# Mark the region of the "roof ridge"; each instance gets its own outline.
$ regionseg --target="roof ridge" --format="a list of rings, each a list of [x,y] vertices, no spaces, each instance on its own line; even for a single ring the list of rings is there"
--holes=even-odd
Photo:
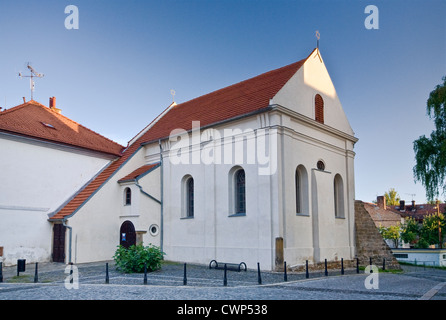
[[[208,97],[206,96],[217,94],[217,93],[232,88],[230,87],[240,86],[240,85],[256,78],[265,77],[271,74],[271,73],[275,73],[281,71],[290,67],[294,65],[298,65],[303,62],[307,60],[309,56],[307,58],[285,65],[285,66],[270,70],[257,75],[238,82],[230,85],[225,86],[221,88],[205,94],[196,97],[181,103],[177,104],[174,108],[175,109],[182,106],[183,104],[187,103],[191,103],[196,100],[198,99]]]

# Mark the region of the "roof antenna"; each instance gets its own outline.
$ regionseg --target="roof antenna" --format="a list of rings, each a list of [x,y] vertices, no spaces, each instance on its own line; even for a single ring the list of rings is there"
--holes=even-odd
[[[30,71],[30,76],[26,76],[19,72],[19,77],[29,77],[30,79],[30,86],[31,96],[31,100],[33,100],[33,95],[35,84],[33,78],[36,77],[40,78],[44,77],[44,75],[36,72],[32,66],[28,62],[27,67]]]
[[[175,103],[175,99],[174,98],[175,94],[175,90],[171,89],[170,92],[172,96],[173,102],[174,103]]]

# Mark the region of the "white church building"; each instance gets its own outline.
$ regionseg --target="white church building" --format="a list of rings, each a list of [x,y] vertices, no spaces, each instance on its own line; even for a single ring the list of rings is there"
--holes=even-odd
[[[39,245],[52,252],[46,257],[53,261],[55,248],[63,249],[62,261],[77,263],[110,260],[119,244],[126,246],[137,243],[158,245],[166,253],[165,260],[205,264],[213,260],[234,263],[245,262],[249,268],[255,268],[258,262],[263,270],[280,268],[284,260],[289,265],[345,259],[355,258],[354,201],[354,145],[357,140],[344,112],[319,50],[315,49],[307,58],[180,104],[173,103],[135,137],[123,151],[98,156],[107,163],[101,162],[82,173],[74,172],[73,185],[66,186],[72,190],[57,198],[65,201],[39,211],[35,218],[42,227],[30,233],[46,233]],[[18,234],[9,239],[0,232],[0,244],[6,254],[10,247],[28,234]],[[23,206],[17,198],[7,196],[0,195],[0,216],[5,208]],[[41,208],[31,190],[26,197],[29,207]],[[14,217],[10,215],[1,223],[14,224]],[[64,185],[56,179],[52,185],[56,190]],[[6,173],[1,173],[12,183],[17,183]],[[25,230],[34,229],[30,224]]]

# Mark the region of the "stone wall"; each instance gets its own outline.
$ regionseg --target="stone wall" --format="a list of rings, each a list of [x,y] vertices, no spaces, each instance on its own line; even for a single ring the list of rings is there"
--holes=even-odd
[[[364,207],[364,202],[356,200],[355,203],[355,233],[357,258],[359,258],[360,265],[368,265],[370,262],[370,258],[372,258],[372,264],[373,264],[381,268],[383,263],[383,259],[385,259],[386,269],[400,269],[400,265],[393,255],[390,249],[383,239],[370,215]]]

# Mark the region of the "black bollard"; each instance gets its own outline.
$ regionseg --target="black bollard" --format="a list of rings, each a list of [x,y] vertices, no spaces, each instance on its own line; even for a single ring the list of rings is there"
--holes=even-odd
[[[284,263],[284,281],[287,282],[287,271],[286,260]]]
[[[108,263],[106,263],[106,276],[105,283],[108,284],[109,284],[109,274]]]
[[[344,269],[343,258],[341,258],[341,275],[344,275]]]
[[[307,259],[306,262],[306,278],[309,278],[308,261]]]
[[[184,272],[183,281],[183,285],[187,285],[187,281],[186,268],[186,263],[184,263]]]
[[[144,267],[144,278],[143,282],[144,280],[144,285],[147,285],[147,265],[145,262]]]
[[[325,276],[328,276],[327,261],[327,259],[325,259]]]
[[[68,263],[70,264],[70,284],[73,284],[74,280],[72,279],[75,278],[71,275],[73,275],[73,264],[72,262]]]
[[[385,262],[385,258],[383,258],[383,265],[382,270],[386,270],[385,267],[386,269]]]
[[[359,258],[356,258],[356,271],[358,275],[359,273]]]
[[[3,281],[2,265],[2,262],[0,262],[0,283],[4,282]]]
[[[35,270],[34,283],[37,283],[38,281],[38,263],[36,262],[35,266]]]
[[[261,264],[257,263],[258,271],[258,284],[262,284],[262,282],[260,270],[260,265]]]
[[[223,285],[226,286],[227,286],[227,266],[225,263],[224,268],[224,274]]]

